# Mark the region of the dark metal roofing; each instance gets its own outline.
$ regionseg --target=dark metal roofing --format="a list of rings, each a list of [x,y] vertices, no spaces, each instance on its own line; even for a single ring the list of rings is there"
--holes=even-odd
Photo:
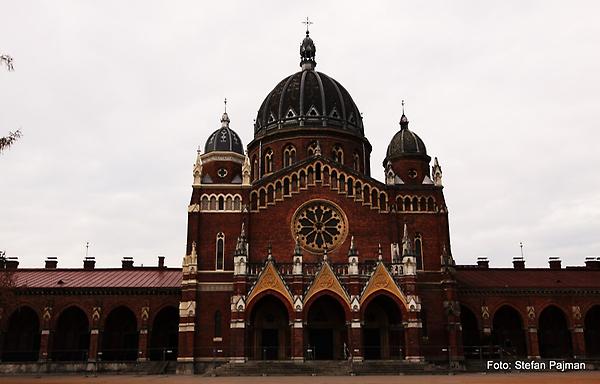
[[[39,288],[177,288],[181,287],[182,269],[150,268],[137,268],[135,269],[96,269],[92,270],[76,269],[16,269],[14,276],[15,282],[18,287]]]
[[[333,127],[364,137],[364,130],[362,117],[356,105],[348,92],[339,82],[324,74],[311,69],[306,69],[283,79],[265,98],[258,112],[255,124],[255,137],[269,133],[302,126]]]
[[[421,138],[415,133],[408,129],[408,121],[405,115],[402,115],[401,122],[401,129],[395,134],[387,148],[386,160],[390,160],[394,158],[406,155],[422,155],[427,156],[427,153],[425,145]]]
[[[476,268],[468,269],[463,269],[457,267],[455,276],[457,280],[459,287],[476,289],[479,288],[549,288],[558,289],[581,288],[600,288],[600,270],[591,270],[583,268],[549,269],[535,269],[535,268],[519,270],[510,268],[502,269],[480,269]]]

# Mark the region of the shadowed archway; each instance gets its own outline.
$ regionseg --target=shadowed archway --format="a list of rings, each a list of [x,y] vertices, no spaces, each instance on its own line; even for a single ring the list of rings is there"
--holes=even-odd
[[[466,359],[479,359],[480,357],[481,340],[479,328],[476,316],[470,309],[465,306],[461,305],[460,319],[462,328],[462,338],[464,355]]]
[[[572,357],[572,350],[571,335],[568,326],[567,320],[562,310],[555,306],[549,306],[541,312],[539,317],[538,336],[540,356],[543,358],[567,358]]]
[[[402,314],[400,309],[396,303],[390,298],[384,295],[379,295],[372,300],[367,305],[364,312],[364,325],[362,330],[364,358],[369,360],[378,359],[402,359],[404,354],[404,338],[402,322]]]
[[[308,359],[326,360],[333,360],[344,359],[345,355],[344,346],[348,346],[347,332],[345,322],[345,313],[343,308],[337,300],[328,295],[324,295],[316,299],[309,308],[307,319],[307,346],[306,350]]]
[[[521,316],[517,310],[507,305],[503,306],[495,312],[493,320],[493,328],[492,335],[494,344],[502,348],[504,354],[516,357],[520,357],[527,356],[525,333]]]
[[[254,306],[250,317],[251,321],[249,329],[249,356],[254,359],[271,360],[279,360],[289,358],[291,354],[290,343],[290,332],[288,312],[285,305],[275,295],[264,295]]]
[[[5,335],[1,357],[3,362],[37,361],[39,357],[40,339],[40,325],[39,318],[35,311],[29,307],[20,307],[12,313],[8,321],[7,331]]]
[[[152,326],[150,334],[149,355],[150,360],[176,360],[177,356],[179,319],[179,313],[177,308],[170,306],[161,309],[155,317]]]
[[[596,357],[596,358],[600,356],[600,305],[595,305],[587,311],[584,324],[586,357]]]
[[[54,331],[51,355],[52,359],[58,361],[82,361],[87,360],[87,356],[89,347],[90,336],[88,319],[85,313],[78,307],[73,306],[62,311],[58,318],[55,333]]]
[[[136,361],[138,353],[138,341],[137,320],[134,313],[127,307],[121,306],[111,311],[106,319],[102,336],[102,354],[101,359],[105,361]]]

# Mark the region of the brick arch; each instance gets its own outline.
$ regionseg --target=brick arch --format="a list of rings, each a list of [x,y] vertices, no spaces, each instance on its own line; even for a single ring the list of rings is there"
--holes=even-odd
[[[61,314],[72,307],[75,307],[81,310],[86,316],[90,329],[93,323],[91,315],[91,308],[82,306],[80,302],[74,301],[70,301],[60,307],[58,311],[55,311],[52,317],[51,324],[51,328],[54,329],[56,328],[58,320]]]
[[[281,293],[272,289],[268,289],[261,292],[256,295],[246,304],[245,313],[247,319],[250,320],[253,310],[260,301],[267,296],[271,296],[282,302],[288,312],[288,316],[290,320],[294,319],[294,310],[289,300]]]
[[[509,307],[514,310],[519,314],[522,325],[524,329],[527,327],[527,322],[528,318],[526,313],[516,305],[511,302],[507,301],[503,301],[498,304],[494,306],[493,310],[490,313],[490,321],[493,329],[493,321],[494,317],[498,311],[504,307]]]
[[[138,307],[133,307],[128,303],[124,301],[118,301],[113,303],[109,306],[103,306],[100,319],[99,318],[100,329],[104,329],[104,327],[106,320],[110,314],[112,312],[122,307],[126,308],[131,311],[134,315],[136,320],[137,328],[139,330],[142,323],[141,317],[140,315],[141,305]]]
[[[561,311],[565,318],[567,323],[567,327],[570,329],[574,325],[572,319],[570,310],[565,309],[562,305],[552,301],[544,303],[541,307],[536,307],[536,324],[539,330],[539,320],[541,315],[543,311],[551,307],[555,307]]]
[[[308,301],[304,304],[303,313],[303,320],[308,322],[308,314],[312,305],[320,298],[324,296],[328,296],[332,298],[340,304],[344,311],[345,321],[347,322],[351,321],[352,317],[351,309],[349,303],[342,297],[337,293],[329,289],[325,289],[318,292],[311,296]]]
[[[405,302],[401,301],[397,296],[386,290],[382,289],[381,290],[375,291],[368,296],[361,305],[360,310],[360,318],[362,319],[364,316],[365,310],[372,301],[378,297],[385,296],[391,299],[397,305],[400,312],[403,318],[408,318],[408,310]]]

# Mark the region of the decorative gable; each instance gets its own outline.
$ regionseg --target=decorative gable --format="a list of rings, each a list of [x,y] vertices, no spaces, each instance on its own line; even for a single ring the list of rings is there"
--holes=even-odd
[[[324,262],[320,270],[313,281],[304,299],[304,303],[307,303],[311,297],[322,291],[331,291],[339,296],[350,306],[350,300],[349,296],[339,281],[337,277],[327,262]]]
[[[261,293],[269,290],[274,291],[282,295],[289,303],[292,308],[294,302],[293,298],[273,263],[269,261],[261,273],[256,283],[248,296],[246,302],[246,306],[257,296]]]
[[[399,288],[383,263],[379,263],[368,282],[364,290],[359,303],[363,304],[368,297],[379,291],[386,291],[397,297],[406,307],[407,305],[407,301],[405,296]]]

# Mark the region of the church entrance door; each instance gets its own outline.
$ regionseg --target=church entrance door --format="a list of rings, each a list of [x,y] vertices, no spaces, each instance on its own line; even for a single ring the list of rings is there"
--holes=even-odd
[[[344,346],[347,345],[347,335],[344,310],[338,301],[329,296],[322,296],[315,301],[310,307],[308,314],[308,344],[306,350],[308,359],[329,360],[335,360],[344,359]]]

